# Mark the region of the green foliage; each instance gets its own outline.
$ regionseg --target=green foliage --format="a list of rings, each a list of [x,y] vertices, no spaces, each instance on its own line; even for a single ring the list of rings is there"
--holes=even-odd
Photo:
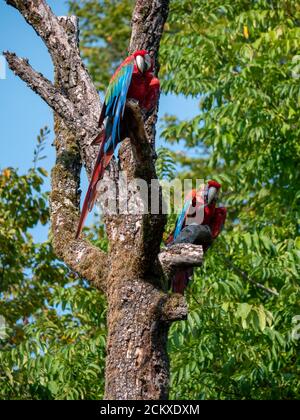
[[[175,178],[176,172],[176,166],[174,153],[171,152],[168,148],[164,147],[160,147],[157,151],[156,170],[157,175],[159,179],[164,180],[166,180],[170,181]]]
[[[297,353],[298,343],[292,339],[292,318],[299,313],[299,281],[292,271],[299,268],[299,250],[290,252],[287,248],[273,257],[273,264],[268,260],[261,266],[254,263],[259,259],[265,259],[266,253],[263,235],[258,235],[258,251],[247,248],[242,235],[227,233],[207,254],[203,268],[197,270],[188,292],[189,306],[190,311],[188,320],[172,326],[169,345],[172,363],[172,398],[195,399],[292,399],[299,398],[299,361]],[[279,297],[266,294],[252,284],[249,279],[259,282],[268,282],[272,287],[277,286]],[[229,258],[233,259],[235,264],[243,267],[243,272],[248,274],[248,281],[226,265]],[[243,248],[247,249],[247,254],[243,252]]]
[[[0,336],[0,399],[97,399],[102,396],[104,384],[105,327],[106,309],[104,298],[57,260],[49,242],[41,244],[34,242],[31,231],[39,223],[46,224],[50,221],[46,194],[41,191],[46,173],[43,168],[29,169],[28,174],[20,175],[14,168],[6,168],[0,174],[0,296],[1,300],[0,315],[6,319],[5,337]],[[42,130],[39,137],[34,163],[38,163],[48,131]]]
[[[172,394],[173,398],[274,399],[299,398],[299,362],[296,343],[291,337],[293,316],[300,314],[299,288],[299,157],[299,55],[300,7],[298,2],[282,1],[197,1],[191,2],[174,0],[171,4],[171,12],[161,51],[163,89],[168,92],[194,96],[200,100],[199,115],[189,121],[181,121],[177,116],[166,116],[163,134],[167,142],[184,144],[185,154],[177,159],[186,169],[183,175],[195,178],[214,177],[223,184],[223,200],[229,211],[226,230],[207,255],[203,269],[198,270],[188,293],[192,310],[188,322],[173,326],[170,337],[170,348],[172,360]],[[279,296],[268,296],[256,287],[255,282],[277,291]]]

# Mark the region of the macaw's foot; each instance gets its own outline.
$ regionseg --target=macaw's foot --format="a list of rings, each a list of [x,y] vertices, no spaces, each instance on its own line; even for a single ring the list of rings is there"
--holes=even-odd
[[[188,243],[197,245],[201,245],[205,247],[206,248],[211,245],[213,239],[210,227],[207,225],[189,225],[184,228],[173,243],[174,244],[184,243]]]

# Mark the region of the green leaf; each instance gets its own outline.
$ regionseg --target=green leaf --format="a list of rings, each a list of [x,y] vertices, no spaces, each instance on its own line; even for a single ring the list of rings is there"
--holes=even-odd
[[[252,305],[250,305],[247,303],[242,303],[237,305],[236,316],[242,318],[242,320],[246,320],[248,316],[252,309]]]
[[[265,331],[264,330],[266,326],[266,315],[263,307],[261,305],[258,309],[257,307],[256,310],[258,315],[259,321],[259,326],[261,330],[261,331]]]
[[[55,395],[58,393],[59,387],[58,389],[58,384],[54,381],[50,381],[48,384],[48,388],[51,393]]]
[[[37,172],[40,172],[43,176],[48,177],[48,173],[44,168],[40,167],[36,169],[39,171]]]

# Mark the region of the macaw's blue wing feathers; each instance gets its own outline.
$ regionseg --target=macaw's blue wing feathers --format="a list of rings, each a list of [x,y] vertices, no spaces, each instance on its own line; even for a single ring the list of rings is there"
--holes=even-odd
[[[120,141],[120,126],[121,120],[124,114],[128,90],[131,82],[134,66],[134,61],[133,59],[122,66],[115,74],[110,84],[105,98],[106,110],[106,117],[113,119],[111,132],[106,136],[106,140],[108,143],[106,146],[106,151],[112,147],[114,149]]]
[[[175,240],[181,231],[186,218],[186,216],[192,204],[192,199],[188,199],[185,203],[180,215],[177,220],[175,229],[173,237]]]
[[[125,60],[117,70],[112,78],[108,87],[101,113],[99,120],[100,128],[105,122],[104,132],[99,134],[93,143],[98,143],[101,139],[101,145],[92,176],[84,202],[82,210],[79,224],[76,235],[76,239],[80,235],[84,222],[87,216],[88,211],[91,211],[97,197],[97,186],[99,181],[103,176],[105,168],[107,167],[112,157],[117,144],[121,141],[120,134],[120,128],[121,120],[124,114],[128,90],[131,82],[134,68],[134,57],[130,56]]]

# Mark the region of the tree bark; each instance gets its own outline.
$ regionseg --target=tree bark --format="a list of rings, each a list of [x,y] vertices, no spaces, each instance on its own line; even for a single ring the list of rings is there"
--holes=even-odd
[[[55,113],[55,132],[56,162],[52,172],[52,187],[50,205],[53,246],[59,258],[106,295],[108,302],[108,330],[105,399],[164,399],[168,398],[169,364],[166,345],[169,326],[173,321],[187,319],[187,306],[183,295],[169,294],[166,286],[176,269],[201,265],[203,255],[201,246],[178,245],[160,251],[165,222],[165,214],[152,214],[150,207],[147,214],[103,214],[110,245],[108,255],[92,245],[82,236],[76,241],[75,236],[80,210],[80,173],[82,163],[90,177],[98,149],[90,143],[99,131],[98,120],[101,107],[97,92],[81,59],[78,44],[78,23],[75,17],[57,18],[44,0],[6,0],[6,2],[16,8],[44,41],[51,55],[54,66],[55,78],[54,85],[31,67],[27,60],[20,59],[10,52],[5,53],[11,69],[48,103]],[[138,177],[145,181],[151,194],[152,181],[157,179],[154,166],[155,129],[157,109],[146,119],[136,104],[127,102],[125,116],[126,135],[119,152],[119,163],[114,162],[107,174],[115,184],[121,172],[125,171],[129,182]],[[157,58],[160,41],[168,12],[169,0],[137,0],[132,19],[132,37],[130,43],[130,52],[142,48],[148,49],[155,60],[156,73],[159,68]]]

